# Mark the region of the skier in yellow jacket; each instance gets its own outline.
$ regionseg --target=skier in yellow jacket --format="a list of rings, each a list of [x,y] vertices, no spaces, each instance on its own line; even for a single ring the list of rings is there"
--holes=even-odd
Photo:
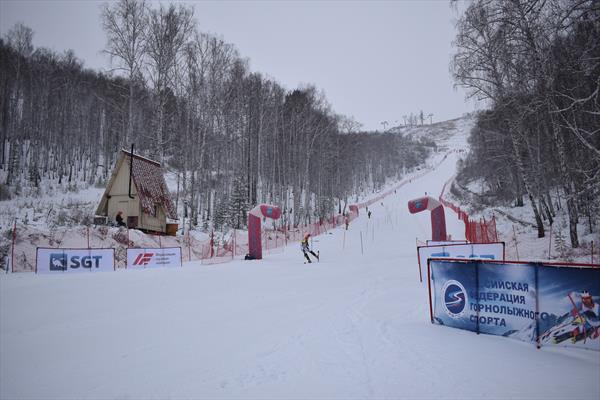
[[[319,255],[309,248],[309,240],[311,236],[310,233],[307,233],[301,242],[301,249],[308,263],[312,262],[308,254],[312,254],[318,261],[319,259]]]

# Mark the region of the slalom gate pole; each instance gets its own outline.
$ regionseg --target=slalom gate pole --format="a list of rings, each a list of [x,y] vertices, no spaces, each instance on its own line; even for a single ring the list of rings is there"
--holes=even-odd
[[[188,261],[191,261],[191,238],[189,230],[187,234],[188,236]]]
[[[494,222],[495,234],[495,241],[497,242],[499,241],[498,236],[498,232],[496,222],[495,215],[493,215],[493,217],[492,217]]]
[[[594,261],[594,242],[592,239],[591,244],[591,262],[593,265]]]
[[[570,292],[569,294],[567,294],[567,295],[570,301],[573,306],[573,310],[579,318],[583,321],[585,321],[585,319],[581,316],[577,307],[571,296]],[[583,330],[584,336],[584,344],[585,344],[587,337],[585,323],[582,323]]]
[[[513,230],[514,240],[516,252],[517,257],[517,261],[521,260],[520,259],[518,251],[518,246],[516,232],[514,224],[513,225]]]
[[[343,249],[345,249],[346,232],[344,229],[343,234]]]
[[[14,220],[13,231],[13,236],[11,254],[11,272],[14,272],[14,256],[16,237],[16,219]],[[7,267],[7,271],[8,273],[8,269]]]
[[[365,254],[364,253],[363,246],[363,242],[362,231],[360,231],[361,248],[361,255]]]
[[[548,250],[548,257],[550,260],[551,255],[551,251],[552,233],[552,225],[550,225],[549,239]]]

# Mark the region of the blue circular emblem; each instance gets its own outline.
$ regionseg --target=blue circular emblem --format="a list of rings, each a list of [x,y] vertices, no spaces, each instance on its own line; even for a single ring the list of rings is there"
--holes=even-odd
[[[442,289],[443,299],[443,306],[446,312],[450,317],[455,318],[461,317],[464,313],[467,303],[467,293],[463,285],[459,282],[455,280],[449,280],[444,285]]]
[[[274,210],[270,207],[268,207],[266,211],[266,213],[268,216],[272,215],[273,211]]]

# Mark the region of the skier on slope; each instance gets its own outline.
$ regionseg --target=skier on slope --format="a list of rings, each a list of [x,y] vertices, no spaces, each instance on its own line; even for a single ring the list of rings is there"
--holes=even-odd
[[[581,308],[577,311],[576,316],[579,323],[571,332],[571,340],[574,342],[578,341],[583,336],[595,339],[600,336],[600,308],[599,304],[595,303],[590,293],[584,290],[581,294]]]
[[[308,263],[312,262],[309,256],[308,257],[308,253],[312,254],[318,261],[319,259],[319,255],[314,253],[314,251],[309,248],[309,240],[311,236],[310,233],[307,233],[301,242],[301,249],[303,253],[305,258],[307,259]]]

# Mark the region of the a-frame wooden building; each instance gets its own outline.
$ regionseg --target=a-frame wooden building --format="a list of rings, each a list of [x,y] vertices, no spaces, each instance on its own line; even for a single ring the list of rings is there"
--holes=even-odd
[[[122,150],[116,164],[96,212],[97,216],[106,216],[109,220],[114,221],[117,214],[120,210],[129,228],[139,229],[143,231],[174,234],[173,230],[178,225],[172,221],[167,222],[167,218],[174,221],[178,218],[166,184],[160,163],[138,155]]]

